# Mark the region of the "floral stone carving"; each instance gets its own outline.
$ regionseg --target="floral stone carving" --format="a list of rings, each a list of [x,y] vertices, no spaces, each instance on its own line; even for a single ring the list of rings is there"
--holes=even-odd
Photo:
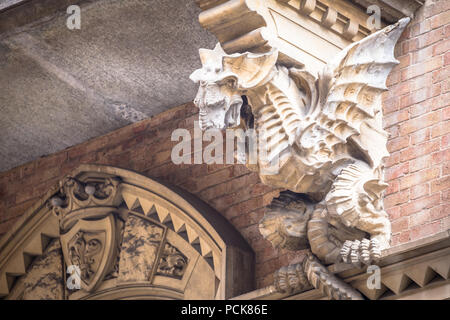
[[[181,278],[185,271],[187,264],[188,260],[179,250],[169,243],[166,243],[163,251],[161,256],[161,260],[157,272],[159,274],[165,275],[176,278]]]
[[[258,152],[258,165],[247,165],[250,169],[258,171],[262,182],[270,186],[288,190],[272,203],[260,225],[261,234],[277,247],[299,250],[309,247],[314,256],[290,274],[302,273],[314,287],[324,287],[330,298],[341,299],[359,299],[361,295],[329,273],[325,267],[318,267],[319,261],[324,264],[346,262],[359,266],[378,260],[381,250],[389,247],[391,228],[389,219],[383,207],[382,194],[387,185],[383,180],[383,161],[389,154],[386,148],[388,135],[382,128],[382,93],[387,90],[386,80],[391,70],[398,62],[394,56],[394,47],[410,19],[405,17],[397,23],[348,46],[316,76],[303,69],[289,68],[278,63],[278,51],[274,49],[265,53],[245,53],[225,54],[219,43],[214,50],[199,49],[203,67],[192,74],[190,79],[201,84],[194,102],[199,109],[200,128],[237,128],[250,129],[253,122],[258,135],[267,139],[266,152]],[[243,119],[243,95],[248,99],[253,119]],[[277,170],[273,172],[273,161],[278,158]],[[304,283],[299,277],[293,282]],[[269,154],[264,159],[260,154]]]
[[[115,241],[115,224],[113,216],[109,215],[103,219],[90,221],[81,219],[65,234],[60,237],[65,260],[67,266],[77,266],[80,270],[81,283],[84,290],[89,291],[93,291],[110,269],[113,260],[113,256]]]

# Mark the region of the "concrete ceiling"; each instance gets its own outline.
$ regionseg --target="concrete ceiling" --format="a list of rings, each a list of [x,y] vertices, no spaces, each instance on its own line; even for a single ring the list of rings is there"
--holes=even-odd
[[[35,159],[43,155],[50,154],[137,121],[192,100],[197,88],[188,78],[190,73],[200,66],[198,47],[212,48],[216,42],[215,38],[200,27],[197,18],[200,11],[192,0],[91,0],[81,3],[81,30],[69,30],[66,26],[67,15],[64,9],[25,26],[9,29],[0,34],[0,171],[4,171]],[[9,15],[7,10],[1,13],[0,19]]]

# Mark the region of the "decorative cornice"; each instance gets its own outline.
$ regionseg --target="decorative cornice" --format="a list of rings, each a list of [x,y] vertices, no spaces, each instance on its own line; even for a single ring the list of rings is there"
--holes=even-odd
[[[342,0],[333,1],[327,0],[269,0],[265,1],[253,0],[231,0],[227,1],[201,1],[197,2],[204,11],[199,16],[199,21],[202,26],[215,35],[227,53],[246,52],[266,52],[274,48],[279,49],[279,61],[285,65],[306,66],[315,73],[332,57],[346,46],[367,36],[371,32],[367,24],[368,15],[358,7]]]
[[[329,29],[351,41],[356,41],[361,39],[370,34],[371,32],[367,25],[367,15],[356,7],[344,1],[316,0],[276,0],[281,3],[285,3],[289,7],[297,11],[298,13],[309,17],[324,27]]]
[[[250,52],[267,52],[276,47],[279,51],[279,62],[289,66],[302,67],[306,65],[311,72],[317,72],[333,57],[346,46],[367,36],[373,32],[368,24],[369,16],[361,3],[343,0],[229,0],[195,0],[203,11],[199,16],[199,22],[206,29],[214,34],[227,54]],[[405,1],[371,0],[366,3],[380,2],[382,16],[381,27],[386,26],[386,21],[393,22],[404,16],[411,16],[421,2],[413,1],[414,5],[406,5]]]
[[[425,2],[424,0],[350,0],[350,2],[360,5],[365,9],[372,5],[376,5],[380,7],[383,19],[390,23],[392,23],[406,16],[412,18],[414,17],[415,13]]]
[[[336,274],[364,294],[366,298],[373,300],[420,299],[450,299],[450,229],[438,234],[402,245],[384,250],[378,265],[381,269],[381,289],[367,289],[367,278],[373,274],[364,269],[353,268],[347,265],[337,264],[328,266],[329,272]],[[275,286],[268,286],[233,298],[233,300],[283,299],[290,300],[307,300],[328,299],[319,289],[306,288],[301,292],[285,294],[279,292]]]

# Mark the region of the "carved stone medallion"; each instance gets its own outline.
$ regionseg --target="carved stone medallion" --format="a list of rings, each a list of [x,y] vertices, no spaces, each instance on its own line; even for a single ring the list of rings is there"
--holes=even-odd
[[[82,289],[89,292],[93,291],[108,271],[114,256],[115,232],[115,224],[112,214],[100,220],[78,220],[71,230],[65,234],[60,236],[66,265],[78,267],[80,271]]]

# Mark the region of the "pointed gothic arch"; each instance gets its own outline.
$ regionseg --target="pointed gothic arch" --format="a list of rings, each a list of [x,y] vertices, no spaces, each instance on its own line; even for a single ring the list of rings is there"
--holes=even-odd
[[[225,299],[253,290],[254,257],[251,249],[239,233],[223,216],[197,198],[175,187],[171,187],[131,171],[107,166],[95,165],[82,165],[52,188],[36,203],[31,207],[8,233],[0,241],[0,297],[7,299]],[[67,266],[72,274],[66,274]]]

